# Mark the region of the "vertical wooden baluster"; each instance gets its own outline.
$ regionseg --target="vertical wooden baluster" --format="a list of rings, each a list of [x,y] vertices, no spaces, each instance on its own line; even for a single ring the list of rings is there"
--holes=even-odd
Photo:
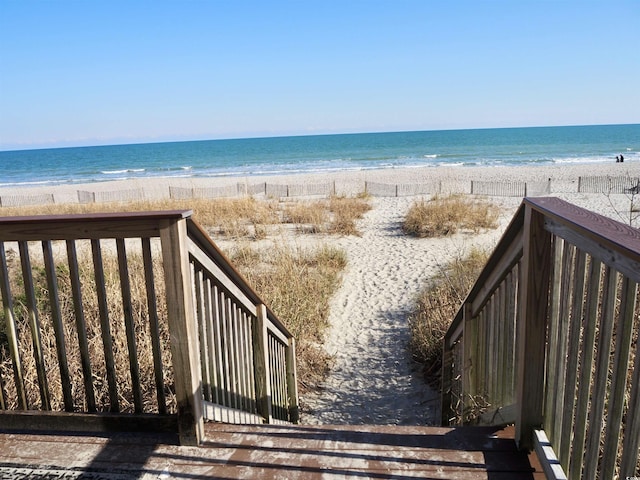
[[[203,288],[204,279],[203,270],[190,262],[191,270],[191,275],[194,287],[193,292],[194,298],[195,312],[198,330],[198,340],[200,348],[200,364],[203,377],[202,387],[204,400],[211,401],[211,386],[208,381],[209,375],[209,369],[208,354],[206,342],[206,318]]]
[[[569,472],[571,480],[579,480],[582,476],[587,425],[587,420],[590,392],[590,388],[592,381],[592,370],[595,344],[601,271],[602,263],[591,257],[587,275],[588,287],[584,316],[582,322],[583,338],[580,359],[580,367],[574,427],[573,444],[571,454]]]
[[[246,328],[247,344],[248,349],[247,352],[247,364],[249,371],[249,379],[248,377],[250,396],[250,410],[253,414],[257,412],[256,380],[255,366],[253,360],[255,355],[252,336],[253,326],[255,322],[255,318],[253,315],[247,314],[247,324]]]
[[[0,241],[0,291],[2,295],[5,318],[5,327],[9,345],[9,349],[12,361],[17,398],[17,402],[20,408],[26,410],[28,406],[23,375],[22,366],[19,354],[18,340],[15,317],[12,296],[10,288],[10,282],[5,250],[4,243]]]
[[[120,410],[113,348],[113,344],[111,332],[106,289],[101,247],[100,240],[95,239],[91,240],[97,298],[100,317],[101,333],[104,352],[106,372],[109,392],[110,412],[119,412]]]
[[[631,343],[636,299],[636,284],[627,277],[623,277],[620,301],[620,312],[617,321],[615,355],[614,353],[612,378],[607,417],[602,468],[600,472],[600,478],[613,478],[616,465],[618,446],[623,425],[623,412]],[[629,416],[636,416],[638,412],[631,411]]]
[[[209,384],[211,391],[211,402],[218,403],[218,388],[217,371],[218,367],[216,338],[215,333],[216,323],[214,289],[211,278],[207,276],[204,283],[203,288],[205,308],[206,334],[206,341],[208,356],[208,360],[207,364],[208,372],[206,380]]]
[[[56,348],[61,380],[64,401],[65,411],[73,411],[74,407],[71,385],[71,379],[68,365],[64,331],[64,324],[60,307],[55,263],[52,248],[51,241],[43,241],[42,244],[47,282],[49,293],[49,300],[56,342]]]
[[[91,362],[88,344],[86,323],[84,313],[81,283],[79,271],[75,240],[67,240],[66,244],[67,248],[67,255],[69,267],[76,326],[80,352],[86,403],[88,412],[96,412],[96,406],[93,381]]]
[[[125,240],[119,237],[116,241],[118,257],[118,262],[125,326],[129,360],[129,367],[131,378],[131,384],[134,402],[134,408],[136,413],[143,413],[143,406],[139,364],[137,350],[134,317],[133,319],[131,289],[128,266],[125,244]]]
[[[142,246],[145,277],[146,293],[149,319],[149,323],[152,346],[156,394],[158,405],[158,410],[160,414],[166,414],[167,412],[163,370],[163,366],[157,303],[151,246],[150,238],[142,238]]]
[[[27,241],[20,241],[19,248],[26,301],[29,317],[29,322],[31,333],[39,387],[42,409],[47,411],[51,410],[50,397],[46,368],[41,338],[41,327],[38,312],[30,256]]]
[[[552,237],[553,243],[553,261],[552,270],[550,275],[552,283],[551,288],[549,323],[547,331],[548,342],[546,346],[546,358],[547,356],[545,387],[544,392],[544,429],[552,443],[554,441],[553,429],[555,417],[558,412],[555,409],[556,390],[558,383],[557,361],[558,357],[558,348],[559,329],[560,331],[562,276],[563,272],[562,267],[564,250],[562,249],[563,241],[556,237]]]
[[[552,443],[556,452],[560,452],[559,446],[562,442],[563,433],[561,429],[565,412],[563,404],[566,386],[567,362],[569,323],[569,311],[571,304],[571,298],[574,273],[574,268],[575,248],[568,242],[564,242],[560,300],[560,312],[558,327],[558,334],[556,374],[555,397],[548,398],[550,402],[555,402],[555,419],[552,431]]]
[[[580,326],[583,313],[586,259],[585,253],[578,250],[575,257],[573,293],[573,298],[570,318],[567,359],[568,368],[565,383],[566,387],[564,397],[563,404],[568,414],[563,415],[559,448],[556,450],[562,466],[566,473],[569,468],[569,460],[571,445],[576,396],[576,383],[578,366],[580,341]]]
[[[625,435],[623,445],[623,453],[620,471],[620,478],[632,477],[637,472],[636,468],[638,460],[640,456],[640,415],[628,415],[627,422],[625,426]],[[627,412],[636,412],[640,411],[640,340],[636,344],[635,363],[631,380],[630,399]]]
[[[216,367],[215,371],[216,381],[216,403],[223,405],[225,405],[224,395],[224,367],[225,369],[222,338],[222,326],[223,316],[222,307],[220,301],[220,294],[217,285],[213,285],[212,288],[213,303],[214,325],[213,331],[215,348],[214,353],[215,353]]]
[[[606,404],[608,367],[613,329],[616,298],[616,292],[617,274],[609,266],[605,266],[604,275],[604,293],[602,301],[602,309],[599,335],[597,344],[598,348],[596,361],[595,382],[591,400],[591,408],[589,414],[589,435],[587,439],[585,470],[583,478],[588,479],[595,479],[600,456],[599,452],[602,430],[603,416]]]
[[[232,400],[231,373],[228,333],[228,317],[226,295],[222,290],[219,290],[220,325],[220,344],[221,348],[223,369],[222,371],[223,405],[230,407],[233,405]]]

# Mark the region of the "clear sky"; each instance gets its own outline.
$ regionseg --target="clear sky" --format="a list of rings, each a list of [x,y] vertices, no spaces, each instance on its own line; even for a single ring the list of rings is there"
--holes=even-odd
[[[640,123],[640,0],[421,0],[193,1],[68,1],[0,0],[0,149],[305,134],[553,125]]]

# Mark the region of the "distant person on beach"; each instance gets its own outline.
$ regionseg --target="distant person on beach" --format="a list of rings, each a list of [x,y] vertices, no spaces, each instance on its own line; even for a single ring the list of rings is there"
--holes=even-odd
[[[620,158],[620,163],[623,163],[624,161],[624,157],[621,153]]]
[[[616,163],[620,163],[624,162],[624,157],[621,153],[621,155],[618,156],[617,154],[616,158]]]

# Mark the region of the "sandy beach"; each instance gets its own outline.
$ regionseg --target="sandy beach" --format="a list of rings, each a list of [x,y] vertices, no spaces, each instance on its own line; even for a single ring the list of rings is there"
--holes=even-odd
[[[337,245],[346,251],[348,260],[341,287],[332,300],[325,348],[333,357],[332,370],[318,393],[304,396],[301,400],[304,410],[302,423],[323,424],[396,424],[414,425],[433,424],[438,421],[439,394],[428,387],[421,378],[418,365],[412,362],[407,352],[408,331],[407,318],[416,297],[426,281],[450,260],[474,247],[491,248],[499,239],[521,201],[521,197],[490,197],[501,209],[500,224],[497,229],[472,235],[464,233],[438,239],[415,239],[402,234],[400,224],[406,211],[415,200],[424,196],[371,197],[372,208],[358,224],[362,236],[336,237],[324,236],[319,240],[302,235],[289,239],[297,243],[320,241]],[[336,193],[351,195],[363,191],[364,183],[410,184],[440,181],[452,186],[472,181],[529,182],[551,182],[551,195],[619,220],[616,211],[629,210],[630,196],[576,193],[579,176],[621,176],[640,177],[640,163],[600,164],[524,167],[443,167],[373,170],[270,177],[192,179],[188,178],[171,178],[42,187],[0,189],[0,196],[52,193],[57,202],[77,202],[77,190],[86,190],[91,192],[142,189],[146,198],[159,198],[166,195],[170,185],[188,188],[231,185],[237,183],[310,184],[335,181]]]

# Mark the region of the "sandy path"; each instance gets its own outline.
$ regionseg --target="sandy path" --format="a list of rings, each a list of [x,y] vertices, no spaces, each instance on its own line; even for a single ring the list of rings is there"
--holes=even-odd
[[[312,412],[302,417],[304,423],[345,424],[389,424],[424,425],[438,422],[439,394],[426,385],[419,372],[419,366],[412,362],[407,349],[409,334],[407,318],[424,283],[452,253],[467,249],[471,243],[468,236],[460,236],[444,239],[418,239],[405,236],[400,229],[400,223],[413,198],[379,198],[372,200],[373,208],[359,224],[363,236],[342,238],[336,241],[347,253],[349,263],[343,277],[342,286],[333,299],[329,321],[331,326],[325,345],[326,350],[335,357],[333,367],[320,392],[303,398],[303,404]],[[473,237],[473,244],[489,241],[497,236],[495,232]]]

